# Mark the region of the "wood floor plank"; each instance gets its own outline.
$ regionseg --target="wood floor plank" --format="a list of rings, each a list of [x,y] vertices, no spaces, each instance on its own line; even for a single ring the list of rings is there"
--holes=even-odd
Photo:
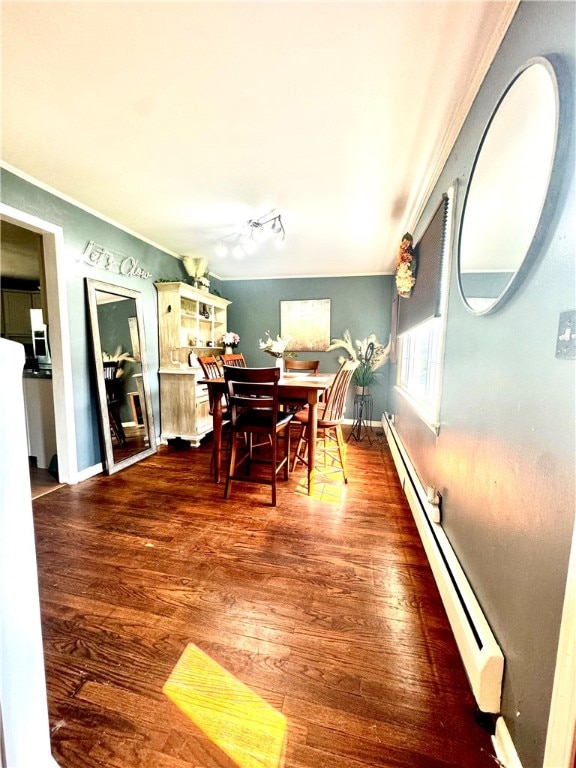
[[[184,450],[163,446],[155,455],[112,476],[97,476],[76,486],[60,488],[33,501],[53,755],[63,768],[249,768],[233,761],[162,691],[186,647],[193,644],[234,678],[287,718],[285,761],[278,768],[493,768],[490,737],[474,719],[474,702],[436,586],[386,446],[380,439],[349,444],[350,485],[332,484],[320,501],[301,492],[302,471],[279,483],[277,508],[269,506],[269,488],[237,483],[230,500],[223,500],[223,487],[210,480],[211,444]],[[231,697],[223,710],[235,706]]]

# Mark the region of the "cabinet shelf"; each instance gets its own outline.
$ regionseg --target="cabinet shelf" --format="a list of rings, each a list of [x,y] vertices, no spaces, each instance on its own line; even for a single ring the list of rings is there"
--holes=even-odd
[[[210,415],[207,394],[204,389],[195,387],[196,376],[191,374],[198,369],[188,367],[190,352],[213,355],[221,354],[223,347],[216,343],[227,330],[227,308],[230,302],[223,298],[201,291],[181,282],[155,283],[157,291],[159,327],[161,440],[165,442],[172,437],[180,437],[198,446],[201,440],[212,428],[212,420]],[[206,307],[210,313],[208,318],[201,313]]]

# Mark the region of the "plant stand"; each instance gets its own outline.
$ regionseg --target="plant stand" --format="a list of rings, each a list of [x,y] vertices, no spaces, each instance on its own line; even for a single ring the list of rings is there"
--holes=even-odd
[[[370,433],[372,432],[373,399],[371,394],[362,389],[362,393],[354,395],[354,420],[351,432],[346,441],[347,442],[353,437],[356,441],[360,441],[366,436],[371,446],[372,442]],[[364,426],[364,436],[361,434]]]

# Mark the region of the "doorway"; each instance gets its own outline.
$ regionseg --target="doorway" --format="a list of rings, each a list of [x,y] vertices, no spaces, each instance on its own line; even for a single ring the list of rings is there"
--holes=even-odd
[[[1,336],[24,346],[26,356],[23,377],[32,499],[45,493],[47,489],[59,484],[57,478],[57,455],[54,424],[54,409],[52,389],[52,374],[46,335],[40,328],[51,328],[47,310],[44,269],[43,238],[41,234],[7,221],[1,221],[0,238],[2,257],[0,265],[0,279],[2,315]],[[40,358],[38,346],[34,338],[35,328],[38,338],[41,334],[47,356]]]
[[[50,340],[52,364],[52,380],[56,446],[56,452],[58,459],[58,478],[61,483],[74,484],[78,481],[74,411],[73,402],[72,375],[65,262],[63,232],[62,228],[58,226],[21,211],[0,203],[0,221],[9,225],[15,225],[40,236],[43,256],[44,276],[44,291],[47,315],[50,320]]]

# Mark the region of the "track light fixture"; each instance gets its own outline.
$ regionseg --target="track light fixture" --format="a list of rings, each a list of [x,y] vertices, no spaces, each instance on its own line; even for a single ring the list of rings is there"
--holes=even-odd
[[[273,238],[275,245],[282,246],[286,236],[280,213],[275,209],[255,219],[249,219],[242,231],[229,235],[222,239],[216,248],[216,252],[219,257],[224,257],[230,253],[236,258],[241,258],[245,255],[254,253],[257,249],[261,242]]]

